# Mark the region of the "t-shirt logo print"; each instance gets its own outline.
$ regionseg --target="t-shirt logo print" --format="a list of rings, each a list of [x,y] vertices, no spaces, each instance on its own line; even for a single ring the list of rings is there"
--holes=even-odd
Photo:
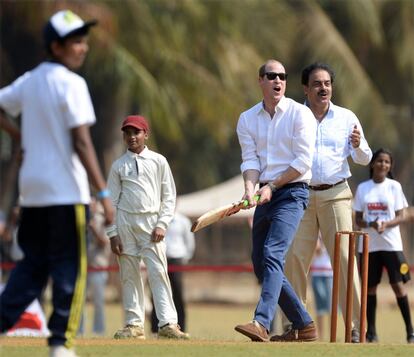
[[[388,210],[388,206],[387,203],[379,202],[374,202],[372,203],[368,203],[368,210],[371,211],[375,210],[376,211],[386,211]]]

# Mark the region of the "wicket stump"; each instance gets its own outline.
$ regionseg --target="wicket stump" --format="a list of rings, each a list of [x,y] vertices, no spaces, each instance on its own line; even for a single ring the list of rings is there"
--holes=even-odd
[[[353,282],[355,255],[356,236],[363,236],[363,246],[360,272],[361,274],[361,298],[360,321],[359,331],[360,333],[360,343],[365,343],[366,318],[368,279],[368,259],[369,255],[368,244],[369,234],[359,231],[338,231],[335,236],[334,256],[332,297],[331,316],[330,342],[336,342],[339,286],[340,260],[340,241],[342,235],[348,235],[349,239],[348,262],[346,297],[345,333],[345,343],[351,342],[352,336],[352,317],[353,295]]]

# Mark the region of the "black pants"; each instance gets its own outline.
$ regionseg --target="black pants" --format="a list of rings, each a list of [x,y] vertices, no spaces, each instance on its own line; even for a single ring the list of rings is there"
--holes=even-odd
[[[13,327],[29,304],[35,299],[39,298],[50,277],[52,281],[52,295],[53,311],[48,324],[51,335],[48,341],[49,345],[63,345],[70,348],[77,332],[84,299],[87,272],[86,243],[86,230],[87,208],[83,205],[65,205],[61,206],[37,207],[23,208],[18,234],[18,242],[24,254],[24,258],[19,262],[11,273],[5,289],[0,297],[0,331],[4,332]]]
[[[177,311],[178,319],[178,323],[180,326],[182,331],[186,331],[186,325],[185,302],[183,296],[183,275],[181,271],[173,272],[168,271],[168,275],[171,283],[173,299]],[[151,315],[151,331],[155,334],[158,330],[158,319],[157,319],[155,310],[153,307]],[[172,265],[175,266],[183,266],[183,260],[179,259],[167,258],[168,266]]]

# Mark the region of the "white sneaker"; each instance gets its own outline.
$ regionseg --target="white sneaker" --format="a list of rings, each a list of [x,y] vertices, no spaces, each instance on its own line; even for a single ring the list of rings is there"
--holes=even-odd
[[[180,326],[177,324],[169,324],[159,329],[158,336],[159,338],[170,339],[181,339],[188,340],[190,337],[188,333],[186,333],[182,332]]]
[[[145,339],[145,335],[143,327],[131,325],[126,325],[125,327],[119,330],[114,334],[114,338],[117,339],[126,339],[130,338]]]
[[[69,349],[62,345],[58,345],[60,346],[51,346],[49,349],[49,357],[78,357],[78,356],[73,349]]]

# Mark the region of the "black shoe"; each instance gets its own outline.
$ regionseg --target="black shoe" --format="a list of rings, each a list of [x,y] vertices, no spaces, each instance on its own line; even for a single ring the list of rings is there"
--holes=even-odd
[[[414,333],[410,333],[412,334],[408,334],[407,337],[407,343],[410,344],[414,344]]]
[[[366,335],[366,342],[369,343],[376,343],[378,342],[378,338],[376,334],[375,333],[367,332]]]
[[[354,343],[360,343],[360,335],[358,330],[354,328],[353,330],[352,328],[351,335],[351,342]]]

